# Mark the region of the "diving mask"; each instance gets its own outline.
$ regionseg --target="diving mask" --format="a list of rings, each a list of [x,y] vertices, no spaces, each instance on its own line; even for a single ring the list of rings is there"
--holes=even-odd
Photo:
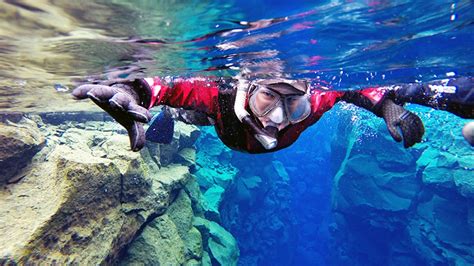
[[[260,84],[256,84],[251,88],[249,100],[249,105],[252,112],[256,117],[262,117],[269,116],[278,108],[282,108],[285,115],[289,122],[293,124],[300,122],[305,119],[310,115],[311,109],[310,98],[306,91],[306,86],[293,87],[293,84],[280,82],[266,85]]]

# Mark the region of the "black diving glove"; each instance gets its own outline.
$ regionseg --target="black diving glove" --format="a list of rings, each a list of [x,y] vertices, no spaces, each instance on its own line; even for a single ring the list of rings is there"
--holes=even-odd
[[[415,114],[407,110],[403,107],[394,103],[391,99],[385,99],[381,106],[382,112],[382,116],[384,119],[391,135],[395,141],[400,142],[402,141],[402,137],[398,129],[399,127],[403,136],[404,143],[404,147],[407,148],[412,146],[417,143],[421,142],[422,138],[424,134],[424,126],[422,120]]]
[[[147,83],[142,79],[131,80],[119,79],[103,81],[98,84],[88,84],[82,85],[73,90],[72,95],[77,99],[84,99],[89,98],[100,107],[108,113],[127,130],[130,140],[131,150],[136,151],[142,149],[145,143],[145,135],[142,123],[148,123],[152,117],[147,108],[149,105],[151,97],[151,91]]]

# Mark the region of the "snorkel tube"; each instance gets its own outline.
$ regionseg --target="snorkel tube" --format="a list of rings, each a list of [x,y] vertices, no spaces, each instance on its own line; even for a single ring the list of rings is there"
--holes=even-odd
[[[277,146],[278,142],[276,137],[272,135],[256,123],[256,122],[246,110],[245,107],[247,97],[250,87],[249,81],[243,78],[239,78],[238,83],[236,97],[234,105],[234,111],[239,120],[253,133],[255,138],[260,142],[265,149],[269,150],[274,148]]]

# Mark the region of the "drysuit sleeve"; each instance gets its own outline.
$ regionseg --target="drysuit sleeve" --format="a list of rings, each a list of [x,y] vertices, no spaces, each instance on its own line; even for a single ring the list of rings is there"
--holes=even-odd
[[[153,78],[147,78],[145,79],[151,88],[152,96],[150,107],[158,105],[166,105],[171,107],[180,108],[197,111],[204,113],[211,117],[216,117],[218,110],[218,104],[219,82],[211,79],[205,78],[174,79],[170,82],[166,82],[165,80],[158,77]]]
[[[377,87],[373,88],[368,88],[360,90],[349,91],[339,92],[337,99],[339,101],[341,100],[355,105],[363,108],[371,112],[380,117],[382,116],[382,104],[384,100],[388,94],[388,89],[381,87]]]
[[[403,140],[405,149],[406,148],[410,147],[421,141],[425,131],[422,120],[415,114],[405,109],[402,104],[395,103],[392,99],[388,98],[390,90],[386,88],[368,88],[364,90],[343,92],[340,96],[340,99],[366,109],[378,116],[383,118],[391,135],[395,141],[400,142]]]
[[[455,78],[440,80],[424,83],[401,84],[387,87],[388,91],[388,97],[398,104],[408,103],[413,103],[433,108],[439,110],[445,110],[463,118],[474,118],[474,77],[458,77],[460,78]]]

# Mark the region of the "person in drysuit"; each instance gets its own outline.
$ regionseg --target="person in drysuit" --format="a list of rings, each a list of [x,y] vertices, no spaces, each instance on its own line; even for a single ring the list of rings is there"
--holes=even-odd
[[[316,122],[339,101],[344,101],[363,108],[384,119],[390,134],[396,142],[404,141],[404,147],[408,148],[421,141],[425,130],[421,118],[403,107],[404,103],[413,103],[448,111],[463,118],[474,118],[474,79],[470,77],[453,78],[425,83],[401,84],[390,86],[373,87],[352,91],[330,91],[323,87],[311,87],[305,80],[273,79],[254,80],[217,78],[193,78],[168,80],[157,77],[153,78],[118,79],[81,85],[71,92],[76,99],[90,99],[107,112],[128,131],[132,151],[138,151],[144,146],[146,139],[157,142],[166,143],[171,141],[173,125],[171,112],[166,110],[156,117],[145,134],[143,123],[149,123],[152,118],[149,109],[155,106],[165,106],[179,108],[177,116],[190,123],[201,125],[214,125],[217,133],[222,142],[232,149],[250,153],[262,153],[276,151],[287,147],[296,141],[301,133]],[[474,146],[472,130],[467,129],[467,140]]]

